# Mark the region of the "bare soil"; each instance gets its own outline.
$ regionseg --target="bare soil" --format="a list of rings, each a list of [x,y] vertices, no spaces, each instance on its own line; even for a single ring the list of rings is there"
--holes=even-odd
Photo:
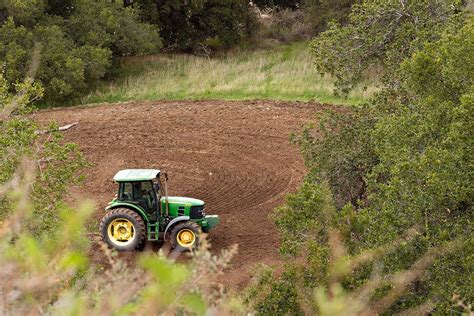
[[[97,208],[92,220],[99,221],[104,213],[103,209],[118,190],[112,180],[113,176],[118,170],[128,168],[155,168],[167,171],[170,178],[169,185],[170,195],[187,196],[205,200],[207,214],[218,214],[222,222],[208,235],[214,254],[234,244],[239,244],[239,251],[221,282],[230,288],[236,289],[246,286],[250,279],[250,271],[258,263],[278,266],[279,258],[278,251],[279,237],[276,227],[268,216],[275,207],[282,204],[287,193],[296,191],[306,171],[298,147],[290,144],[289,134],[298,130],[315,117],[316,112],[325,107],[315,103],[303,103],[268,101],[181,101],[171,102],[159,101],[66,108],[37,112],[36,119],[45,123],[55,119],[60,125],[79,122],[77,126],[64,132],[66,140],[77,143],[92,166],[85,171],[87,179],[83,187],[72,190],[71,195],[77,201],[80,196],[95,200]],[[137,252],[120,255],[132,263],[137,256]],[[97,254],[92,260],[101,261],[100,249],[96,249]]]

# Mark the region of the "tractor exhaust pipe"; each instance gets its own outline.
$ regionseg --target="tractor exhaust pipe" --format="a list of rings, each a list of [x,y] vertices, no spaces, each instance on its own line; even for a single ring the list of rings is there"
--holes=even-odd
[[[169,215],[169,209],[168,194],[168,190],[167,186],[168,176],[166,172],[164,172],[164,189],[165,199],[166,217],[170,216]]]

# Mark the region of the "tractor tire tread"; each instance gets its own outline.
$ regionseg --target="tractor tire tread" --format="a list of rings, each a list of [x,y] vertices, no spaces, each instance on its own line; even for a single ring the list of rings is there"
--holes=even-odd
[[[177,244],[176,235],[178,231],[186,227],[187,228],[192,228],[196,233],[196,238],[197,238],[194,246],[193,247],[194,249],[198,247],[199,245],[199,241],[201,232],[202,232],[201,228],[197,223],[189,221],[185,221],[187,222],[182,222],[178,223],[172,227],[170,235],[171,247],[174,249],[183,248]],[[185,250],[184,248],[181,250]]]
[[[126,208],[115,208],[106,213],[102,219],[100,223],[100,232],[102,232],[106,224],[107,220],[111,217],[115,215],[125,215],[130,217],[134,219],[134,220],[139,226],[137,230],[141,231],[138,237],[138,241],[136,245],[134,250],[139,250],[145,241],[146,233],[146,228],[145,223],[141,216],[133,210]],[[103,235],[102,233],[102,239],[108,244]],[[121,249],[116,249],[119,250]]]

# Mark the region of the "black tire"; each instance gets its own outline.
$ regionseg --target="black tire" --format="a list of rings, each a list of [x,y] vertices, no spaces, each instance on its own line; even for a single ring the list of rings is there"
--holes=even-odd
[[[177,224],[173,227],[171,231],[170,236],[171,247],[176,251],[186,252],[187,251],[192,251],[198,247],[201,230],[200,226],[194,222],[186,221],[188,222],[182,222]],[[179,236],[183,234],[185,231],[189,233],[190,231],[194,235],[194,239],[186,247],[183,243],[182,239],[180,243],[180,239]]]
[[[134,211],[126,208],[118,208],[110,211],[102,218],[100,225],[100,230],[103,241],[107,243],[109,247],[113,248],[119,251],[129,251],[138,250],[143,244],[145,240],[145,235],[146,231],[145,224],[141,216]],[[132,235],[129,240],[125,241],[114,239],[112,235],[112,230],[116,227],[111,225],[114,221],[120,225],[121,221],[131,223],[132,227],[131,233]]]

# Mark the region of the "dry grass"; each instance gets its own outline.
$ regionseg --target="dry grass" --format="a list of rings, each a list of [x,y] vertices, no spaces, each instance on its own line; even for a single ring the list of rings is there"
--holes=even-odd
[[[308,50],[307,43],[298,43],[265,50],[237,52],[230,53],[223,57],[215,58],[198,57],[189,55],[167,55],[125,58],[121,61],[122,71],[113,81],[101,83],[96,90],[88,94],[80,100],[81,104],[104,102],[114,102],[136,100],[189,99],[219,99],[234,100],[257,99],[271,99],[309,101],[318,101],[324,103],[349,104],[358,104],[364,101],[374,92],[373,87],[367,90],[357,89],[347,98],[338,97],[333,95],[333,84],[330,78],[320,76],[314,67]]]

